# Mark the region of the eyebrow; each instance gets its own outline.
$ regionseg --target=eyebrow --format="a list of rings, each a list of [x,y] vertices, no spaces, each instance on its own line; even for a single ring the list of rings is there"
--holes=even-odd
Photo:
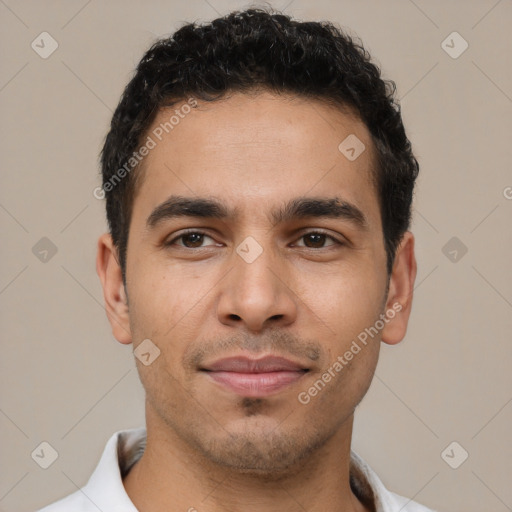
[[[296,198],[288,202],[281,208],[271,213],[271,218],[274,224],[281,223],[295,219],[312,218],[330,218],[346,220],[350,222],[356,227],[362,230],[369,230],[368,220],[364,214],[358,207],[351,203],[338,197],[328,198],[323,198],[307,197],[305,198]]]
[[[365,231],[369,229],[368,220],[362,211],[355,205],[338,197],[329,198],[317,197],[299,197],[291,200],[284,205],[270,212],[270,219],[274,225],[297,219],[312,218],[330,218],[346,220],[351,223],[357,228]],[[163,221],[183,217],[189,217],[213,219],[221,219],[236,218],[238,209],[231,209],[219,200],[207,198],[189,197],[173,195],[157,206],[151,213],[147,219],[146,226],[148,230],[153,229]]]

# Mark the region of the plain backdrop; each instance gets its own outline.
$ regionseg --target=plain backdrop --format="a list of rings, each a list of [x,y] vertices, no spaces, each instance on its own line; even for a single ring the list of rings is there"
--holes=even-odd
[[[400,0],[386,1],[282,0],[270,5],[303,20],[331,20],[361,38],[385,75],[396,82],[406,128],[421,166],[415,200],[413,227],[417,242],[418,271],[412,316],[406,339],[396,347],[383,346],[374,382],[356,414],[353,448],[372,466],[388,488],[443,512],[512,511],[511,375],[512,283],[511,260],[512,238],[512,65],[512,4],[511,0],[453,1]],[[98,154],[114,108],[143,51],[158,37],[169,34],[188,20],[206,21],[248,4],[234,0],[140,1],[0,1],[1,30],[0,121],[1,167],[0,218],[2,233],[0,277],[1,338],[0,451],[0,509],[5,512],[29,512],[68,494],[87,482],[110,435],[117,430],[144,425],[144,393],[137,374],[131,347],[119,345],[112,337],[103,306],[102,292],[95,270],[96,239],[105,230],[104,203],[92,195],[99,182]],[[47,470],[40,467],[31,455],[44,441],[50,444],[59,456]],[[45,52],[52,48],[44,31],[59,47],[45,59],[30,44],[46,37]],[[445,461],[448,446],[452,465],[469,456],[456,470]]]

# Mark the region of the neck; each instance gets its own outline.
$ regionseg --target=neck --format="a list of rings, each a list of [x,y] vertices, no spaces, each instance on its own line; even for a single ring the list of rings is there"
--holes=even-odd
[[[178,437],[174,430],[158,424],[155,417],[147,417],[147,441],[144,453],[123,481],[128,496],[140,512],[151,512],[157,510],[199,512],[262,512],[277,510],[319,512],[364,512],[368,511],[355,495],[350,484],[350,445],[353,420],[352,415],[329,440],[310,457],[298,466],[274,475],[249,473],[222,466],[209,460]]]

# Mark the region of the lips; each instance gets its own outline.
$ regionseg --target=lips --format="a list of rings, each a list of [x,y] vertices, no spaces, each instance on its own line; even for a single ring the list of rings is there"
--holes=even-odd
[[[284,371],[294,371],[307,370],[307,367],[282,357],[274,356],[267,356],[259,359],[252,359],[248,357],[234,357],[222,359],[205,366],[203,369],[209,371],[239,372],[242,373],[264,373]]]
[[[308,368],[301,364],[282,357],[274,356],[267,356],[259,359],[255,359],[248,357],[231,357],[218,360],[201,368],[206,375],[218,384],[234,393],[247,397],[260,397],[267,396],[277,393],[297,381],[307,372]]]

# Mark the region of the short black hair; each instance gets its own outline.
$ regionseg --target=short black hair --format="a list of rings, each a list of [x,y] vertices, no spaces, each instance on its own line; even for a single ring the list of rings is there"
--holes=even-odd
[[[377,157],[376,167],[372,172],[379,202],[387,260],[388,278],[391,273],[397,248],[410,223],[414,184],[419,171],[419,166],[404,130],[400,107],[395,97],[396,87],[394,81],[382,79],[380,70],[358,39],[349,35],[331,22],[301,22],[272,9],[251,8],[231,13],[205,24],[187,23],[169,37],[158,40],[143,56],[133,77],[126,87],[115,111],[101,154],[102,178],[108,224],[118,255],[124,281],[126,285],[126,254],[132,207],[141,172],[133,156],[159,110],[190,97],[212,102],[234,92],[249,92],[260,89],[278,93],[290,93],[303,97],[327,102],[343,110],[347,108],[358,115],[370,132]]]

